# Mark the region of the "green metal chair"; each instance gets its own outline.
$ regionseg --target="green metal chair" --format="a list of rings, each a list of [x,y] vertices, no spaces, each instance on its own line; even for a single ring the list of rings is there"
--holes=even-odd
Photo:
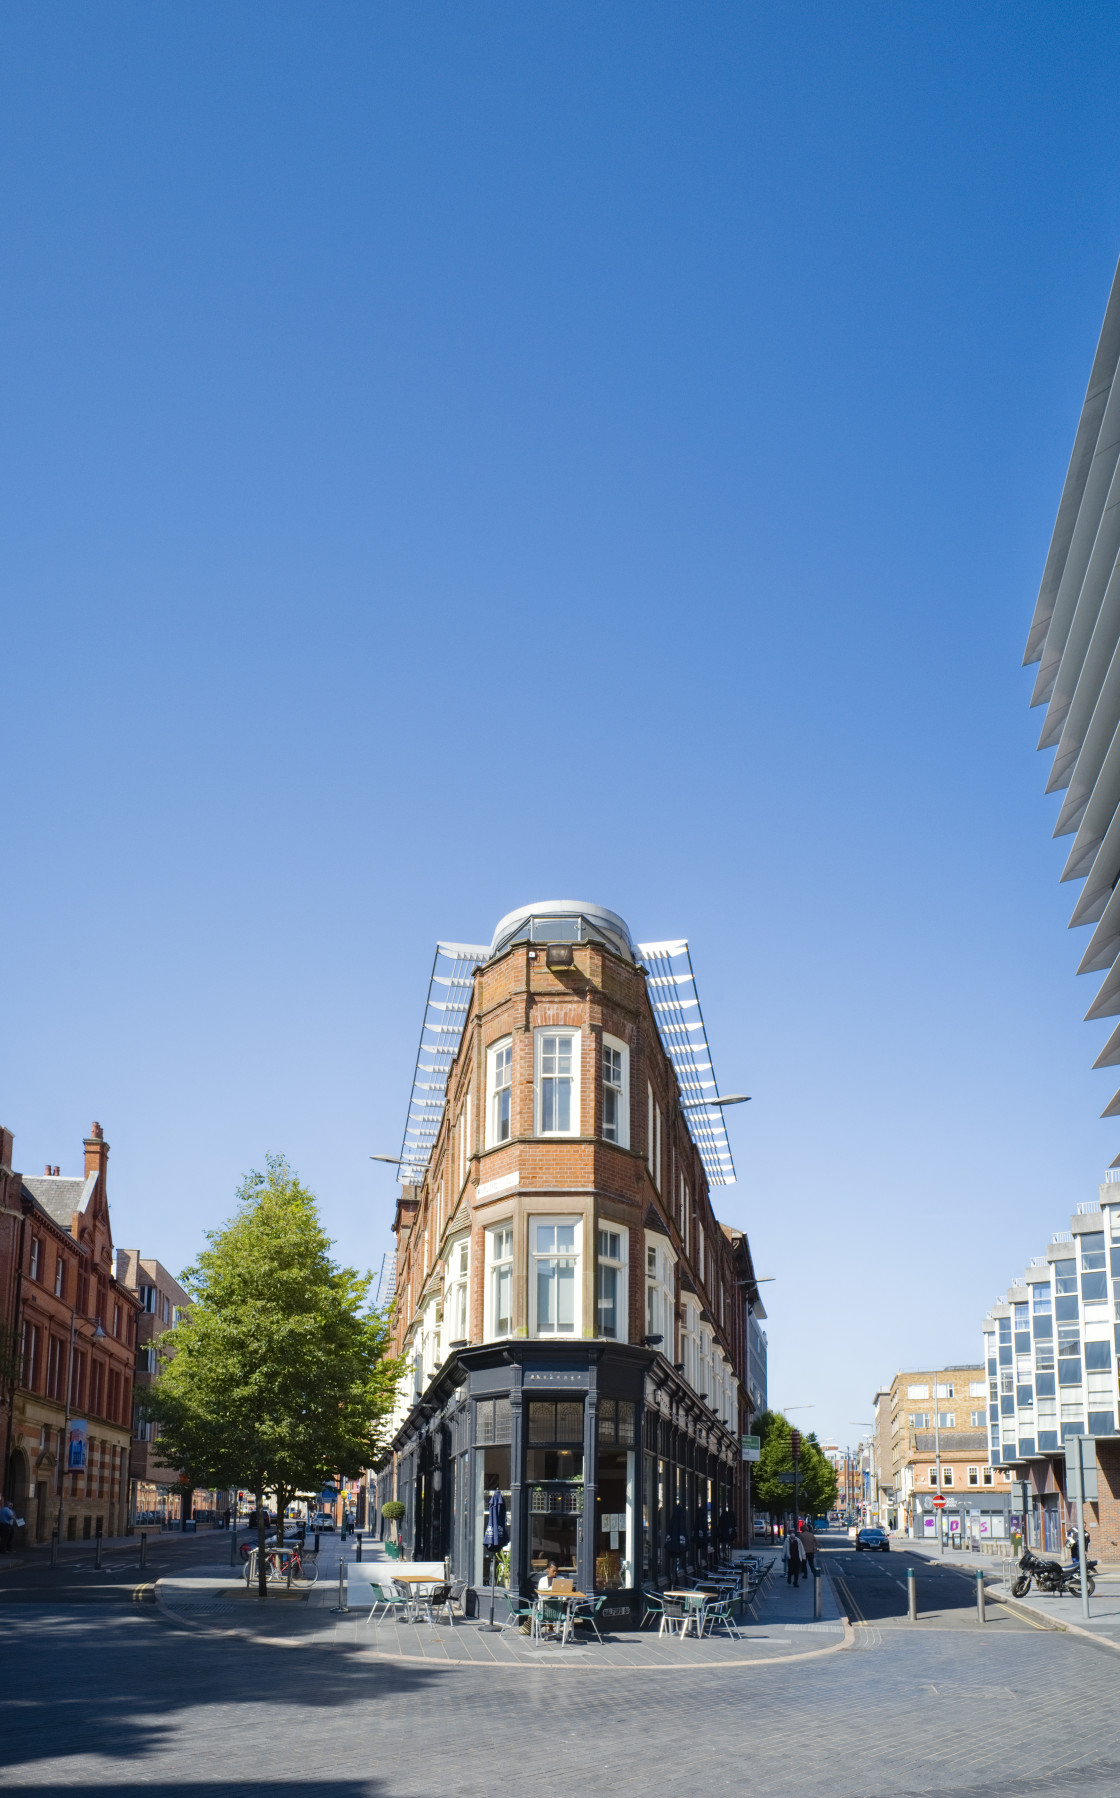
[[[575,1606],[572,1620],[573,1628],[583,1625],[593,1630],[601,1645],[603,1639],[600,1633],[597,1620],[606,1602],[606,1595],[604,1594],[593,1600],[585,1600]]]

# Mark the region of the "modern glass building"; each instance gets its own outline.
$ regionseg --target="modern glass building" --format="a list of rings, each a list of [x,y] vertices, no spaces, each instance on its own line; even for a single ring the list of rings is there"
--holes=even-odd
[[[1109,1173],[1096,1201],[1079,1206],[1067,1230],[1056,1232],[1047,1247],[997,1301],[983,1322],[984,1358],[988,1379],[988,1425],[992,1465],[1016,1468],[1016,1477],[1027,1482],[1028,1537],[1032,1545],[1058,1550],[1068,1515],[1065,1498],[1065,1444],[1072,1435],[1097,1437],[1096,1456],[1101,1475],[1101,1498],[1120,1491],[1117,1365],[1120,1348],[1120,1178]]]

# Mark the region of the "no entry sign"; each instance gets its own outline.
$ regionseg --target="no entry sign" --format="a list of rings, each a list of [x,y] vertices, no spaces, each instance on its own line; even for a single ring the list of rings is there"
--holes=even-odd
[[[940,1511],[945,1508],[947,1501],[943,1494],[939,1493],[934,1496],[932,1503],[936,1510]]]

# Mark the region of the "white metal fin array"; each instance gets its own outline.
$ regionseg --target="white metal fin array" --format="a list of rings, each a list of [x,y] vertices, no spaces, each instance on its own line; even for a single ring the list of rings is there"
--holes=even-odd
[[[489,958],[489,946],[437,943],[431,976],[398,1174],[401,1184],[416,1184],[422,1181],[439,1129],[450,1067],[457,1053],[472,992],[474,969]]]
[[[684,1102],[713,1099],[718,1092],[687,941],[681,940],[636,945],[647,972],[647,987],[662,1041],[676,1074]],[[722,1110],[711,1103],[690,1105],[684,1114],[711,1186],[730,1185],[736,1178]]]

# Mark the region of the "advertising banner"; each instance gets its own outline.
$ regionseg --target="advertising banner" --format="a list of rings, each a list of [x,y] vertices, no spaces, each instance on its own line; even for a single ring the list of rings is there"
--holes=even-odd
[[[85,1419],[71,1419],[69,1426],[67,1457],[67,1471],[78,1471],[86,1468],[88,1427]]]

